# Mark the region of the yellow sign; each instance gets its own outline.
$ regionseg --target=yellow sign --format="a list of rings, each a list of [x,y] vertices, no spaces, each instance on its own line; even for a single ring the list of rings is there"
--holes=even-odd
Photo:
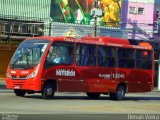
[[[65,30],[64,36],[68,37],[72,37],[77,38],[79,36],[77,32],[72,28],[68,29],[66,32]]]
[[[104,18],[103,16],[102,21],[106,22],[107,27],[108,26],[112,26],[117,27],[119,26],[119,24],[121,17],[120,18],[121,10],[122,0],[101,0],[102,7],[104,11]]]

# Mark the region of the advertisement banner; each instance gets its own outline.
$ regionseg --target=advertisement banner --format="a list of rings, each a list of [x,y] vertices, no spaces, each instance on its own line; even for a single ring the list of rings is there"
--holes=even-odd
[[[93,9],[95,0],[52,0],[51,3],[51,10],[50,15],[53,20],[53,22],[58,22],[69,23],[80,24],[91,25],[94,23],[94,19],[93,16],[90,16],[91,9]],[[122,0],[99,0],[99,4],[100,3],[98,7],[100,10],[101,8],[103,12],[103,16],[97,18],[98,25],[102,26],[119,27],[119,23],[121,18],[121,10]]]
[[[51,36],[65,36],[79,38],[77,37],[89,36],[93,36],[94,34],[94,26],[88,25],[83,25],[71,24],[63,23],[63,24],[59,22],[54,22],[52,23],[51,32]],[[96,36],[102,36],[122,38],[127,38],[128,33],[127,32],[123,32],[120,28],[100,26],[98,26],[96,32]]]

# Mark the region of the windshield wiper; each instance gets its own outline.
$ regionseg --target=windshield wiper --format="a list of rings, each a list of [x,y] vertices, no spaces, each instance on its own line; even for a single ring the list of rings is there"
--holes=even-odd
[[[20,57],[19,57],[13,62],[12,67],[14,70],[14,67],[18,60],[22,58],[26,55],[28,55],[28,54],[30,50],[29,48],[24,52],[22,53]],[[28,67],[29,65],[29,63],[27,62]]]

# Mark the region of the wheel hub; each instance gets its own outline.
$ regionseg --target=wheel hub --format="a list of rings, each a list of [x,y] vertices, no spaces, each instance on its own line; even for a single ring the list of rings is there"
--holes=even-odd
[[[46,93],[48,96],[52,95],[53,91],[52,88],[48,88]]]
[[[118,92],[118,96],[122,97],[124,94],[124,93],[123,89],[119,89]]]

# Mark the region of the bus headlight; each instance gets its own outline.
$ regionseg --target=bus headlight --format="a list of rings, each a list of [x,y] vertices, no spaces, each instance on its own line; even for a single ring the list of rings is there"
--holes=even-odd
[[[33,72],[29,75],[28,75],[26,79],[32,78],[36,76],[38,72],[39,66],[40,65],[38,65],[34,72]]]
[[[27,79],[32,78],[36,76],[38,72],[38,70],[35,70],[35,71],[31,73],[31,74],[27,76]]]
[[[6,75],[8,78],[12,78],[11,74],[9,73],[8,72],[7,70]]]

